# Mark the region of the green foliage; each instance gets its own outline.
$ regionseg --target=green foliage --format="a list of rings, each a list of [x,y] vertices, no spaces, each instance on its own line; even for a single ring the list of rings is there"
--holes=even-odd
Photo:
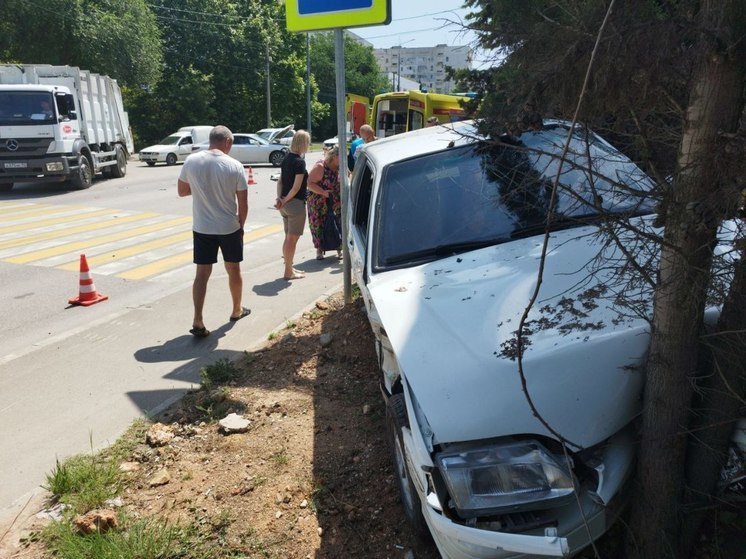
[[[42,63],[78,66],[94,72],[108,75],[127,85],[150,85],[156,81],[161,71],[161,49],[158,26],[145,0],[3,0],[0,27],[0,58],[6,61],[37,64]]]
[[[219,360],[212,364],[200,369],[199,373],[203,386],[209,390],[215,384],[225,383],[238,378],[239,371],[234,363],[229,360],[224,358]]]
[[[97,455],[76,455],[62,462],[58,460],[53,471],[46,476],[46,483],[43,487],[53,493],[59,502],[70,505],[75,512],[83,513],[100,506],[117,494],[121,482],[118,464],[113,461],[104,459]]]
[[[692,19],[698,3],[693,0],[673,3],[656,0],[640,0],[616,5],[597,51],[587,93],[580,108],[580,118],[649,170],[654,168],[667,175],[674,169],[683,117],[682,107],[686,106],[687,79],[695,52],[690,47],[696,34]],[[482,47],[496,50],[505,57],[500,67],[479,71],[457,73],[457,80],[481,95],[480,113],[487,118],[487,126],[494,135],[504,132],[507,124],[514,121],[526,102],[530,102],[546,117],[571,118],[574,114],[598,31],[606,13],[606,3],[589,0],[466,0],[465,5],[474,10],[469,19],[471,27],[476,30]]]
[[[195,530],[187,529],[172,525],[163,520],[141,519],[131,522],[121,514],[119,520],[121,528],[101,533],[95,533],[88,535],[80,535],[68,521],[50,523],[42,532],[41,537],[48,549],[54,556],[66,559],[174,559],[184,557],[196,559],[207,559],[215,556],[210,552],[204,550],[200,543]]]
[[[119,79],[137,150],[154,143],[183,126],[224,124],[236,132],[252,132],[268,125],[267,80],[269,70],[271,126],[295,125],[296,129],[306,128],[306,36],[286,30],[283,3],[275,0],[2,0],[0,24],[0,57],[4,62],[63,64],[73,65]],[[314,134],[323,139],[336,133],[333,39],[325,35],[320,41],[325,47],[312,53],[311,100]],[[384,87],[371,49],[347,38],[346,45],[347,91],[370,96]]]

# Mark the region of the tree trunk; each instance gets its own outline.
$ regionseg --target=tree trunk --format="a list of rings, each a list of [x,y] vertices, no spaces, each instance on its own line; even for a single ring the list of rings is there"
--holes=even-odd
[[[736,130],[743,84],[740,63],[718,53],[713,37],[720,37],[732,22],[738,0],[704,0],[701,7],[700,60],[693,73],[686,119],[678,159],[679,173],[668,204],[658,283],[656,288],[651,342],[642,412],[642,429],[638,462],[638,481],[633,503],[628,556],[650,559],[680,556],[680,507],[684,484],[686,444],[701,328],[717,226],[723,214],[723,193],[719,192],[718,171],[715,165],[719,132]]]
[[[695,542],[706,511],[719,504],[715,495],[720,472],[727,461],[727,451],[744,399],[744,384],[746,377],[746,297],[746,263],[743,252],[741,259],[736,264],[730,291],[718,323],[716,336],[706,339],[705,345],[710,347],[712,363],[707,375],[700,384],[701,401],[695,409],[695,420],[692,427],[687,458],[687,492],[683,509],[685,514],[679,556],[685,559]]]

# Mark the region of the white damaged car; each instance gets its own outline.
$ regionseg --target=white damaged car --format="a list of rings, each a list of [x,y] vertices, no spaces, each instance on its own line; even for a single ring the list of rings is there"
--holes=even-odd
[[[601,249],[612,259],[620,250],[604,244],[598,209],[618,213],[641,225],[649,223],[654,207],[644,196],[654,185],[632,162],[599,137],[575,131],[563,170],[538,297],[527,318],[522,344],[522,375],[519,371],[517,329],[537,283],[552,185],[569,128],[564,122],[548,122],[543,130],[527,132],[500,145],[475,139],[474,123],[466,122],[420,130],[366,144],[355,167],[346,217],[352,272],[359,286],[377,342],[390,445],[407,518],[420,533],[430,532],[443,557],[485,559],[536,556],[572,556],[603,534],[618,514],[634,462],[632,422],[638,413],[650,330],[645,320],[616,313],[610,291],[615,271],[592,263]]]

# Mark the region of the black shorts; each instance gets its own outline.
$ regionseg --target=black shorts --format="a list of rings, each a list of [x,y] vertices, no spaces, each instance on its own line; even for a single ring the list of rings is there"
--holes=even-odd
[[[204,234],[193,231],[193,259],[194,263],[204,265],[217,263],[218,248],[220,248],[224,262],[241,262],[243,259],[243,238],[244,234],[243,229],[238,229],[236,232],[225,235],[218,235]]]

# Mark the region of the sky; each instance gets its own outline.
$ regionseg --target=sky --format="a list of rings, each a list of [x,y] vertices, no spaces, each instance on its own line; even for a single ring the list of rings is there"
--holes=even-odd
[[[465,21],[466,9],[462,8],[463,0],[391,0],[392,22],[386,26],[351,28],[351,31],[372,43],[375,48],[388,48],[399,45],[405,47],[427,47],[444,43],[450,46],[467,45],[474,42],[476,36],[472,33],[464,33],[458,25],[449,22]]]

